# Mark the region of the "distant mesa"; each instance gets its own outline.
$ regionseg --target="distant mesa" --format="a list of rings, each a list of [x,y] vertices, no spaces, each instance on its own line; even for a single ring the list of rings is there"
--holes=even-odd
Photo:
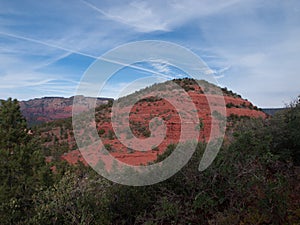
[[[68,98],[60,97],[49,97],[37,98],[25,101],[20,101],[20,105],[23,116],[25,117],[29,126],[31,126],[60,119],[68,118],[72,116],[72,108],[74,96]],[[107,104],[109,100],[113,100],[110,98],[102,98],[86,97],[82,95],[78,95],[81,97],[82,104],[84,104],[86,108],[90,109],[94,107],[93,103],[96,98],[97,100],[96,107],[103,104]]]
[[[285,109],[286,108],[264,108],[261,110],[270,116],[272,116],[276,114],[276,113],[281,111]]]

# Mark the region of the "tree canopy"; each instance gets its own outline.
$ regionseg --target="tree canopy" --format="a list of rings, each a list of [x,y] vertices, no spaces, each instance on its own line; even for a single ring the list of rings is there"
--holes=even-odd
[[[18,100],[9,98],[7,101],[2,100],[0,110],[0,194],[0,224],[14,224],[29,216],[32,208],[32,195],[38,190],[48,185],[51,179],[50,169],[46,166],[44,157],[41,153],[38,142],[29,135],[26,126],[26,121],[20,111]]]

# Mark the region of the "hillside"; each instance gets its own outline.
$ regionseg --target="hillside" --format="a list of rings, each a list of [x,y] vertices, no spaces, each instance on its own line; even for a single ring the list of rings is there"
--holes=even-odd
[[[123,145],[116,137],[111,124],[111,105],[103,105],[96,108],[96,125],[100,138],[106,147],[114,157],[126,163],[134,165],[144,164],[156,160],[157,156],[163,153],[169,145],[178,143],[180,135],[181,123],[179,115],[175,108],[166,100],[154,97],[148,97],[137,102],[132,108],[130,112],[129,123],[134,136],[144,139],[150,136],[150,131],[149,126],[152,126],[150,122],[153,118],[157,117],[161,118],[165,121],[167,130],[166,137],[159,146],[150,149],[146,152],[135,151]],[[208,141],[212,126],[212,116],[222,116],[215,112],[211,112],[205,94],[201,88],[211,89],[215,88],[212,84],[202,81],[203,86],[199,87],[192,79],[178,79],[174,81],[186,91],[193,102],[196,108],[199,120],[192,124],[188,124],[188,129],[192,131],[197,130],[199,134],[198,140],[204,142]],[[64,151],[60,151],[62,158],[72,164],[84,160],[76,148],[76,144],[72,130],[71,120],[60,120],[38,129],[44,139],[50,156],[54,151],[53,146],[63,146]],[[266,114],[260,110],[250,102],[242,98],[237,94],[222,87],[226,107],[227,127],[232,126],[233,121],[246,117],[265,118]],[[170,90],[170,81],[160,84],[156,84],[117,100],[121,105],[119,112],[121,128],[121,134],[123,138],[131,138],[125,128],[122,131],[122,124],[125,124],[123,116],[130,101],[139,95],[144,94],[148,96],[154,95],[159,91],[166,94],[170,94],[170,99],[175,98],[180,100],[181,96],[174,90]],[[215,103],[216,107],[221,96],[213,95]],[[97,156],[92,152],[89,157],[91,161],[96,160]],[[186,137],[185,141],[194,139],[196,137]],[[154,119],[155,123],[161,123],[156,119]],[[81,140],[85,142],[91,140]]]
[[[25,118],[30,126],[46,122],[54,121],[54,120],[67,118],[72,116],[72,109],[73,101],[74,97],[67,98],[59,97],[46,97],[42,98],[38,98],[26,101],[20,101],[20,105],[22,113]],[[92,103],[95,98],[81,96],[82,104],[89,108],[93,107]],[[109,98],[97,98],[97,106],[108,103]]]
[[[18,100],[9,99],[1,102],[0,113],[0,169],[1,173],[0,186],[0,224],[179,224],[299,224],[300,187],[299,178],[300,158],[299,149],[300,101],[292,102],[289,108],[270,117],[265,114],[240,96],[224,88],[226,114],[213,110],[221,106],[220,96],[216,92],[207,97],[211,100],[210,108],[202,90],[214,89],[213,85],[203,82],[201,88],[189,79],[175,80],[186,92],[196,107],[192,111],[191,102],[183,101],[183,96],[168,82],[151,86],[115,101],[120,103],[119,115],[113,113],[115,105],[111,102],[98,106],[96,110],[91,110],[79,114],[73,118],[60,119],[33,127],[30,133],[26,127],[26,122],[22,116]],[[95,172],[91,167],[82,165],[79,161],[85,162],[77,149],[73,132],[82,136],[82,141],[87,144],[94,143],[97,133],[93,135],[90,128],[97,128],[98,134],[111,154],[122,161],[133,165],[155,163],[171,159],[167,157],[175,150],[181,128],[187,125],[187,131],[197,131],[199,141],[190,159],[180,171],[156,184],[143,186],[131,186],[123,185]],[[164,119],[166,124],[166,135],[161,144],[146,152],[135,151],[120,144],[112,130],[111,123],[116,116],[120,119],[116,130],[120,129],[121,136],[131,140],[135,136],[140,139],[148,140],[149,135],[156,134],[156,116]],[[215,117],[224,122],[225,115],[227,119],[225,140],[212,164],[202,172],[198,170],[200,161],[204,158],[211,128],[214,126]],[[109,166],[106,160],[98,162],[97,145],[83,154],[99,166]],[[130,109],[129,123],[134,135],[130,136],[127,128],[121,124],[126,122],[125,111]],[[181,122],[192,113],[197,113],[197,119],[187,124]],[[170,103],[175,99],[182,103],[186,110],[182,111]],[[185,143],[180,151],[183,157],[191,148],[190,143]],[[84,122],[77,130],[72,128],[72,119]],[[127,174],[138,175],[139,171],[134,169],[125,170],[125,179]],[[109,172],[118,172],[120,168],[111,162]],[[187,133],[183,141],[198,138]],[[145,97],[136,102],[138,95],[146,93]],[[168,101],[159,95],[153,96],[160,90]],[[180,158],[170,161],[175,165],[180,163]],[[154,176],[162,176],[165,170],[160,173],[153,173]],[[133,108],[129,107],[131,102],[135,102]],[[221,122],[216,131],[221,130]]]

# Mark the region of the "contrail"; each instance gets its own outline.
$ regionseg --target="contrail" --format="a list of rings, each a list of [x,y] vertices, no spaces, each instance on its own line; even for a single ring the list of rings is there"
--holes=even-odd
[[[97,59],[98,57],[85,53],[77,51],[67,48],[54,44],[49,43],[35,39],[18,35],[13,34],[4,32],[0,32],[1,35],[12,37],[18,39],[20,39],[36,43],[43,45],[45,45],[54,48],[63,50],[69,52],[74,53],[85,56],[92,58]]]
[[[114,16],[109,14],[97,7],[91,3],[88,2],[84,0],[80,0],[82,3],[94,10],[100,13],[108,18],[112,19],[113,20],[117,20],[117,21],[126,25],[130,25],[128,26],[132,25],[130,24],[125,21],[120,17],[118,16]]]
[[[102,14],[107,17],[112,18],[112,16],[106,13],[105,12],[94,5],[86,1],[82,0],[80,0],[80,1],[89,7]]]
[[[124,67],[128,67],[146,72],[148,72],[165,78],[170,79],[174,77],[170,76],[148,69],[130,64],[124,63],[114,60],[109,59],[102,57],[97,57],[93,55],[70,49],[65,47],[60,46],[55,44],[49,43],[35,39],[18,35],[13,34],[4,32],[0,32],[0,36],[1,35],[12,37],[18,39],[25,40],[27,41],[36,43],[50,47],[63,50],[68,52],[73,53],[95,59],[99,59],[108,62],[124,66]]]

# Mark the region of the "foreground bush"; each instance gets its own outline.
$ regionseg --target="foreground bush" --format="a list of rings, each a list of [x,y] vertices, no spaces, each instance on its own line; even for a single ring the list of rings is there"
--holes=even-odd
[[[299,157],[299,135],[297,131],[299,123],[299,103],[295,104],[289,109],[268,120],[244,118],[235,123],[233,131],[227,133],[228,142],[223,145],[217,157],[211,166],[203,172],[198,172],[198,166],[206,145],[200,142],[191,160],[184,168],[168,180],[154,185],[141,187],[129,187],[113,183],[101,177],[89,168],[82,165],[71,166],[56,162],[52,166],[53,171],[49,175],[49,166],[45,164],[38,145],[24,132],[25,122],[18,112],[17,103],[10,100],[2,103],[6,108],[0,108],[0,130],[5,138],[0,141],[1,162],[0,167],[1,174],[0,187],[0,224],[151,224],[273,224],[299,224],[300,218],[299,178],[296,173]],[[157,161],[162,161],[171,154],[176,145],[170,145],[165,153],[159,156]],[[8,126],[11,135],[4,134]],[[19,138],[15,138],[14,133],[18,133]]]

